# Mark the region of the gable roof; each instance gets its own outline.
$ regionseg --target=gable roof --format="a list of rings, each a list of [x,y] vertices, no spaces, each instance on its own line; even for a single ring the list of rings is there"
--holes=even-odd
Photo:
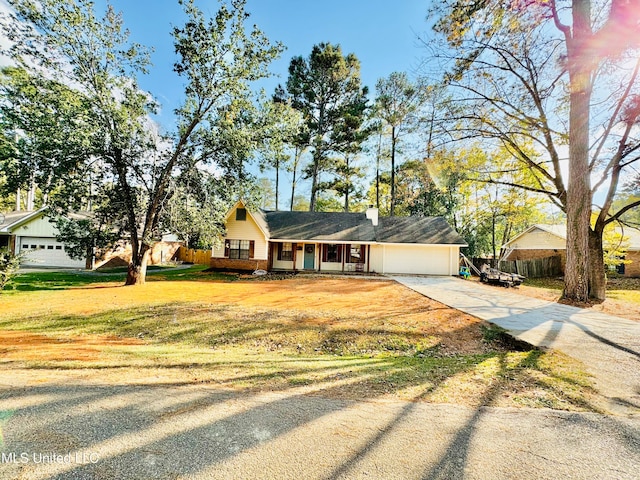
[[[525,235],[536,230],[540,230],[551,234],[565,241],[567,236],[566,224],[555,224],[551,225],[545,224],[534,224],[508,241],[503,247],[507,247]],[[626,227],[623,229],[616,227],[616,232],[622,233],[624,237],[629,241],[629,250],[640,250],[640,230],[630,227]]]
[[[29,211],[14,211],[1,214],[4,216],[4,220],[0,224],[0,233],[12,233],[17,228],[41,217],[46,214],[47,206],[43,206],[37,210]],[[70,212],[66,214],[66,217],[71,219],[80,220],[87,219],[92,217],[92,212],[79,211],[77,212]]]
[[[375,234],[372,222],[367,219],[364,213],[322,212],[279,211],[275,212],[263,212],[272,239],[278,239],[330,241],[355,241],[370,242],[375,241]]]
[[[4,219],[0,225],[0,232],[6,233],[10,233],[12,229],[13,229],[39,216],[44,211],[44,207],[37,210],[25,211],[16,211],[8,212],[3,214]]]
[[[276,240],[342,242],[422,244],[447,244],[465,246],[468,244],[449,225],[443,217],[380,217],[378,225],[374,226],[364,213],[326,212],[275,211],[261,211],[269,232],[269,238]]]

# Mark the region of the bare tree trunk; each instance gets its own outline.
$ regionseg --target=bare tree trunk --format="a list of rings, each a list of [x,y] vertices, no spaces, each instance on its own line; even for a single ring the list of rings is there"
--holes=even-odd
[[[146,275],[148,260],[152,249],[143,240],[140,244],[140,251],[137,253],[132,251],[132,259],[129,265],[125,285],[143,285],[146,281]]]
[[[589,271],[590,277],[589,288],[590,286],[589,294],[591,299],[599,301],[604,301],[606,297],[606,286],[607,280],[604,262],[603,247],[603,232],[597,229],[589,230],[589,262],[590,266]]]
[[[567,254],[564,297],[575,301],[586,302],[589,298],[589,240],[591,205],[590,173],[589,164],[589,125],[592,73],[594,65],[588,51],[588,42],[591,36],[590,0],[573,0],[573,36],[568,39],[567,44],[568,67],[570,79],[569,151],[569,177],[567,191]]]
[[[376,187],[375,185],[376,191],[376,207],[379,211],[380,207],[380,165],[381,147],[382,133],[380,133],[379,136],[378,146],[376,158]]]
[[[392,125],[391,136],[391,191],[390,216],[394,216],[395,212],[395,204],[396,200],[395,197],[396,193],[395,188],[395,160],[396,140],[395,127]]]
[[[318,175],[320,158],[316,151],[314,153],[313,164],[312,181],[309,211],[313,212],[316,208],[316,204],[318,185]]]
[[[276,164],[275,168],[276,172],[275,187],[275,210],[278,211],[279,209],[279,160],[276,160]]]
[[[297,170],[299,159],[301,154],[301,150],[297,145],[295,148],[293,167],[293,176],[292,181],[290,207],[290,211],[293,211],[296,183]]]

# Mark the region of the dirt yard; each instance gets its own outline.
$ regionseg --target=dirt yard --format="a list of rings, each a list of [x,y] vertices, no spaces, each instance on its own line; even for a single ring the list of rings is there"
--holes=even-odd
[[[600,400],[580,364],[558,353],[515,348],[487,323],[440,304],[387,279],[301,276],[269,280],[205,281],[152,281],[140,287],[125,287],[114,284],[95,284],[61,290],[23,291],[0,297],[0,384],[16,387],[44,383],[64,384],[79,381],[95,384],[207,384],[244,391],[282,391],[303,387],[305,392],[335,398],[394,398],[475,406],[479,405],[543,407],[579,411],[600,411]]]
[[[99,285],[54,292],[28,292],[15,297],[2,298],[3,307],[0,318],[19,317],[25,312],[25,300],[29,303],[29,317],[81,316],[86,317],[112,310],[121,310],[177,303],[196,303],[202,305],[230,305],[286,313],[290,322],[296,320],[295,314],[304,314],[304,324],[337,330],[364,331],[410,332],[426,337],[437,336],[440,350],[444,352],[466,354],[483,352],[485,348],[482,342],[481,321],[410,291],[389,280],[365,280],[354,278],[329,278],[298,277],[276,281],[238,281],[226,283],[192,282],[150,282],[141,287],[120,287]],[[24,353],[31,349],[34,355],[42,355],[69,347],[80,348],[79,358],[88,353],[98,341],[84,339],[51,341],[47,339],[39,341],[38,335],[20,337],[9,333],[3,348],[13,344]],[[114,337],[102,336],[101,340],[108,343],[124,341]]]

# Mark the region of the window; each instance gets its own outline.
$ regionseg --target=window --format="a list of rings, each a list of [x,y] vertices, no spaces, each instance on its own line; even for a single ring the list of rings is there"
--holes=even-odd
[[[246,259],[253,258],[254,254],[254,250],[255,242],[247,240],[234,240],[230,239],[225,242],[225,257],[232,259]]]
[[[245,208],[240,208],[236,209],[236,220],[239,221],[246,221],[246,215],[247,213]]]
[[[48,245],[47,248],[49,250],[53,250],[54,248],[54,246],[52,245]]]
[[[56,245],[55,248],[57,250],[62,250],[62,246],[60,245]]]
[[[35,245],[31,245],[31,249],[35,249],[34,250],[38,247]]]
[[[29,249],[29,245],[27,244],[23,245],[22,244],[22,249],[24,250]]]
[[[278,243],[278,260],[285,261],[293,261],[293,243]]]
[[[365,249],[363,245],[352,245],[354,244],[348,246],[349,255],[347,263],[364,263],[364,255]]]
[[[39,245],[38,249],[42,250],[45,249],[45,245]]]
[[[332,244],[325,244],[323,247],[323,262],[336,263],[340,263],[342,260],[342,245]]]

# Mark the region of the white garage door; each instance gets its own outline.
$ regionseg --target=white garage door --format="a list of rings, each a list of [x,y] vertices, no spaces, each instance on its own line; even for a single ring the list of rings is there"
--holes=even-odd
[[[450,250],[448,247],[426,246],[416,246],[408,245],[404,246],[386,245],[384,251],[384,269],[386,273],[424,274],[433,275],[450,275]]]
[[[76,260],[72,259],[67,255],[64,245],[56,241],[56,238],[36,237],[20,237],[20,251],[27,252],[26,258],[23,264],[27,266],[58,267],[62,267],[85,268],[85,260]]]

